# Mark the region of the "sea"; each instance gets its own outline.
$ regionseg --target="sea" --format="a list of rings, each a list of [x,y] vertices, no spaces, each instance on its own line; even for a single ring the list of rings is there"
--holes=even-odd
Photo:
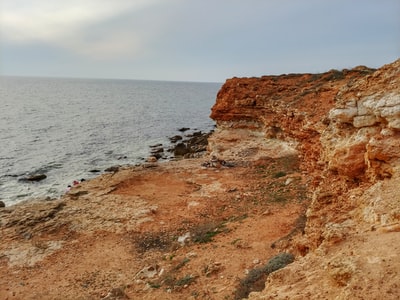
[[[166,146],[171,145],[169,138],[176,135],[188,135],[197,131],[210,132],[216,124],[208,117],[222,83],[178,82],[131,80],[42,78],[14,77],[0,76],[0,199],[8,206],[26,200],[38,198],[57,198],[65,192],[67,186],[75,180],[88,179],[95,177],[109,167],[117,165],[135,165],[143,163],[150,153],[150,146],[161,144]],[[45,174],[47,178],[38,182],[27,182],[20,180],[34,174]],[[182,134],[181,128],[190,128]]]

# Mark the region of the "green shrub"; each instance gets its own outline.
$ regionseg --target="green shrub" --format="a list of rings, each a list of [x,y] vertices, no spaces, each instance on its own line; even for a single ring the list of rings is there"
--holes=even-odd
[[[239,285],[235,293],[235,300],[247,298],[250,293],[254,291],[262,291],[265,287],[265,280],[269,274],[282,268],[294,261],[294,256],[289,253],[281,253],[269,260],[267,264],[261,267],[250,270],[250,271],[246,277],[240,281]]]

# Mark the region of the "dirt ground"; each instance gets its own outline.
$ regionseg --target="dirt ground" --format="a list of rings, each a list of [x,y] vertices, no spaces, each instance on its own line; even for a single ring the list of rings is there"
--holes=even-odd
[[[60,199],[25,203],[0,210],[1,221],[0,272],[0,299],[237,299],[253,290],[262,290],[263,284],[257,287],[254,280],[247,280],[253,270],[265,266],[270,259],[282,251],[282,245],[294,235],[302,230],[307,199],[306,180],[299,170],[296,157],[273,159],[264,157],[252,163],[232,162],[228,166],[210,165],[206,159],[191,159],[123,168],[114,173],[108,173],[74,188]]]

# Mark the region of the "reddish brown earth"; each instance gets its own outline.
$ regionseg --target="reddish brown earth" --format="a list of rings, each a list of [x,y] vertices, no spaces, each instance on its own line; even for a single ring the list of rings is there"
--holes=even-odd
[[[296,220],[304,211],[307,201],[293,197],[302,192],[295,191],[285,194],[286,199],[274,199],[268,195],[261,185],[270,181],[274,171],[261,161],[258,166],[210,168],[201,167],[202,160],[185,160],[157,165],[151,168],[129,168],[110,175],[104,175],[73,189],[70,194],[57,201],[26,204],[2,210],[2,226],[0,299],[98,299],[106,297],[111,290],[119,287],[129,299],[207,299],[218,299],[231,296],[236,289],[239,279],[246,276],[246,271],[263,264],[280,250],[270,248],[273,242],[286,235],[296,226]],[[158,274],[149,278],[137,274],[145,267],[154,267]],[[192,236],[180,244],[177,238],[189,232]],[[299,176],[294,165],[290,176]],[[280,182],[287,178],[273,179]],[[214,236],[208,241],[210,234]]]
[[[208,152],[204,157],[122,168],[117,172],[103,175],[82,184],[60,199],[49,201],[34,201],[0,209],[0,299],[240,299],[247,296],[253,299],[398,299],[400,295],[399,275],[400,271],[400,199],[398,194],[400,161],[400,60],[374,71],[365,67],[319,74],[294,74],[256,78],[235,78],[227,80],[218,94],[211,115],[218,127],[209,139]],[[288,259],[277,272],[269,268],[281,257]],[[294,262],[290,263],[288,253],[294,254]]]

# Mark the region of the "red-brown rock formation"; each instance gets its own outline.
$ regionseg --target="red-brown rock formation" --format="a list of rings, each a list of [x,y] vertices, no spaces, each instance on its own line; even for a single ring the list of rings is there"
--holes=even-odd
[[[209,141],[210,150],[222,155],[227,155],[221,149],[232,136],[236,136],[235,142],[239,139],[245,139],[249,136],[252,141],[259,137],[259,143],[250,145],[260,151],[266,139],[271,140],[288,142],[290,147],[299,152],[304,158],[303,168],[311,172],[315,169],[321,152],[320,135],[327,127],[328,113],[335,104],[335,96],[340,89],[372,73],[375,70],[364,67],[358,67],[351,70],[338,71],[334,70],[320,74],[294,74],[275,76],[264,76],[260,78],[234,78],[227,80],[219,92],[215,104],[212,109],[211,117],[217,122],[217,131]],[[281,146],[276,154],[278,156],[284,153]],[[236,146],[232,145],[225,148],[233,148]],[[270,145],[263,147],[268,149]],[[238,136],[238,132],[243,132]]]
[[[307,211],[307,222],[304,235],[295,237],[290,246],[285,248],[299,255],[294,263],[270,275],[264,292],[251,294],[250,299],[398,299],[400,292],[399,280],[400,272],[400,235],[400,199],[398,194],[400,162],[400,59],[377,70],[360,67],[351,70],[333,71],[318,75],[304,74],[269,76],[258,78],[234,78],[227,81],[218,94],[211,116],[217,123],[217,130],[209,142],[209,150],[220,156],[241,156],[246,144],[251,155],[278,157],[296,153],[301,160],[303,172],[311,178],[309,187],[315,187],[311,203]],[[234,151],[238,144],[241,152]]]
[[[329,169],[351,177],[369,176],[372,180],[376,177],[391,177],[394,172],[394,165],[400,157],[400,96],[399,92],[400,82],[400,59],[392,64],[383,67],[376,72],[348,87],[343,87],[336,96],[336,107],[329,112],[330,126],[321,138],[325,146],[324,159],[329,165]]]

